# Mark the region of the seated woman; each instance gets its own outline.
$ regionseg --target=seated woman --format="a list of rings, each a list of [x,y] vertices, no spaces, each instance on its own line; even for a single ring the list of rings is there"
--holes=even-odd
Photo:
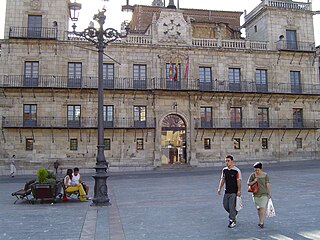
[[[65,191],[68,192],[72,192],[79,191],[80,195],[80,201],[85,201],[87,197],[84,189],[82,185],[80,184],[72,184],[72,169],[67,169],[67,171],[66,175],[64,179]]]

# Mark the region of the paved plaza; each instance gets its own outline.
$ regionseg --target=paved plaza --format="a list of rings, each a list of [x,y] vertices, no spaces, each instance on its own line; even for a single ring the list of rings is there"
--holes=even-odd
[[[320,189],[318,182],[319,177],[320,161],[304,162],[282,163],[266,165],[263,169],[270,175],[272,195],[277,217],[265,220],[265,228],[261,229],[257,226],[258,218],[251,196],[246,191],[246,180],[253,169],[249,166],[239,166],[243,173],[242,196],[245,208],[239,213],[237,226],[233,229],[227,228],[228,220],[227,214],[222,207],[222,197],[216,194],[221,168],[195,168],[125,173],[111,173],[108,181],[109,195],[112,205],[108,207],[91,207],[89,202],[81,202],[74,200],[67,202],[36,204],[29,204],[25,201],[19,201],[14,205],[15,198],[10,194],[20,188],[33,176],[17,176],[13,179],[5,176],[0,176],[0,239],[41,239],[67,239],[74,240],[78,239],[135,240],[171,240],[254,239],[276,239],[280,240],[301,239],[320,239],[320,199],[319,195]],[[83,179],[89,184],[91,195],[93,188],[93,178],[86,174]]]

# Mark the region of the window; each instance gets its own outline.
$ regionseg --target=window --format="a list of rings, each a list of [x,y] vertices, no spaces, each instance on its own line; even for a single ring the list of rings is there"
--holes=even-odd
[[[268,138],[263,138],[260,140],[262,140],[261,145],[262,143],[262,149],[268,149]]]
[[[290,50],[297,50],[298,48],[297,44],[297,40],[296,31],[294,30],[286,30],[286,37],[287,49]]]
[[[29,15],[28,18],[28,38],[41,38],[42,24],[42,16],[40,15]]]
[[[68,127],[80,127],[81,111],[81,107],[78,105],[70,105],[68,106],[67,121]]]
[[[302,93],[301,82],[300,76],[300,72],[298,71],[290,71],[290,75],[291,91],[293,93]]]
[[[146,88],[147,70],[147,65],[135,64],[133,66],[133,87],[136,88],[140,89],[144,89]]]
[[[199,86],[200,90],[212,90],[212,75],[211,68],[209,67],[199,67]]]
[[[114,64],[109,64],[109,63],[107,64],[103,64],[103,71],[104,87],[106,88],[113,89],[114,87]]]
[[[23,126],[26,127],[32,127],[37,125],[37,105],[31,104],[25,104],[23,107]]]
[[[229,68],[228,74],[229,84],[229,90],[232,91],[241,91],[240,80],[240,69],[238,68]]]
[[[30,87],[34,86],[38,86],[39,70],[39,62],[35,61],[26,61],[24,65],[24,86],[30,86]]]
[[[297,149],[301,149],[302,147],[302,138],[296,138],[296,145]]]
[[[78,149],[78,140],[76,139],[70,139],[70,150],[75,151],[79,150]]]
[[[211,139],[209,138],[205,138],[204,141],[204,149],[211,149]]]
[[[242,109],[239,107],[231,107],[230,112],[230,121],[231,127],[236,128],[241,128],[242,126]]]
[[[134,106],[134,126],[137,127],[146,127],[146,106]]]
[[[68,87],[72,87],[76,88],[77,87],[81,87],[82,77],[82,63],[68,63]]]
[[[296,128],[302,128],[303,126],[303,109],[299,108],[294,108],[293,111],[293,127]]]
[[[240,143],[241,139],[239,138],[234,138],[233,141],[234,145],[234,149],[240,149]]]
[[[32,151],[33,149],[33,145],[34,141],[33,138],[26,138],[26,151]]]
[[[144,149],[144,145],[143,138],[138,138],[137,141],[137,145],[136,146],[137,150],[143,150]]]
[[[110,138],[105,138],[104,141],[104,150],[111,150],[111,143]]]
[[[268,88],[267,75],[267,70],[260,69],[256,69],[256,91],[259,92],[268,92]]]
[[[269,126],[269,109],[267,108],[258,108],[258,116],[259,128],[268,128]]]
[[[212,126],[212,108],[210,107],[201,107],[200,109],[201,125],[202,128],[211,128]]]
[[[254,26],[254,31],[257,32],[258,30],[257,25]]]
[[[113,127],[114,125],[114,106],[112,105],[106,105],[104,106],[103,107],[103,116],[104,126],[107,127]]]

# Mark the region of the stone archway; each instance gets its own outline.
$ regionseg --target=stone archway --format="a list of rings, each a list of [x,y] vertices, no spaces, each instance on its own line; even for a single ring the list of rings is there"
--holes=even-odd
[[[179,115],[175,114],[168,114],[163,120],[161,124],[161,164],[183,164],[187,163],[187,160],[186,127],[185,121]]]

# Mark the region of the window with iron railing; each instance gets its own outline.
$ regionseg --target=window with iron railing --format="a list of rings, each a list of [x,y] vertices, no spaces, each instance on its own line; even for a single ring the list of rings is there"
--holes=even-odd
[[[30,87],[34,87],[38,86],[39,76],[39,62],[37,61],[26,61],[24,65],[24,73],[23,86]]]
[[[68,81],[67,86],[71,88],[80,88],[82,84],[82,63],[69,62],[68,65]]]
[[[301,80],[300,78],[301,74],[300,76],[300,71],[290,71],[290,76],[291,92],[294,93],[302,93]]]
[[[143,64],[134,64],[133,67],[133,88],[136,89],[146,89],[147,70],[147,65]]]
[[[303,123],[303,109],[299,108],[294,108],[293,111],[293,127],[296,128],[302,128],[304,124]]]
[[[103,75],[104,83],[104,87],[108,89],[113,89],[114,87],[114,64],[110,63],[107,63],[103,64]]]
[[[259,92],[268,92],[268,85],[267,74],[267,70],[261,69],[256,69],[256,76],[255,74],[256,80],[256,91]]]
[[[42,32],[42,16],[40,15],[29,15],[28,18],[28,37],[31,38],[41,38]]]
[[[242,126],[242,108],[240,107],[231,107],[230,110],[230,124],[232,128],[241,128]]]
[[[200,107],[200,111],[201,125],[202,128],[212,128],[212,107]]]
[[[103,115],[104,127],[113,127],[114,125],[114,106],[112,105],[107,105],[103,106]]]
[[[80,118],[81,120],[81,106],[79,105],[71,105],[67,106],[67,126],[70,127],[80,127],[81,125]]]
[[[228,71],[229,89],[231,91],[241,91],[241,76],[240,69],[238,68],[229,68]]]
[[[208,90],[212,90],[212,72],[211,67],[199,67],[199,89],[204,91],[205,90],[210,91]]]
[[[258,108],[258,118],[259,128],[268,128],[269,126],[269,109],[267,108]]]
[[[139,127],[137,128],[146,127],[146,106],[134,106],[133,111],[134,109],[134,127]]]
[[[33,127],[37,126],[37,105],[33,104],[24,104],[23,109],[23,126],[26,127]]]

